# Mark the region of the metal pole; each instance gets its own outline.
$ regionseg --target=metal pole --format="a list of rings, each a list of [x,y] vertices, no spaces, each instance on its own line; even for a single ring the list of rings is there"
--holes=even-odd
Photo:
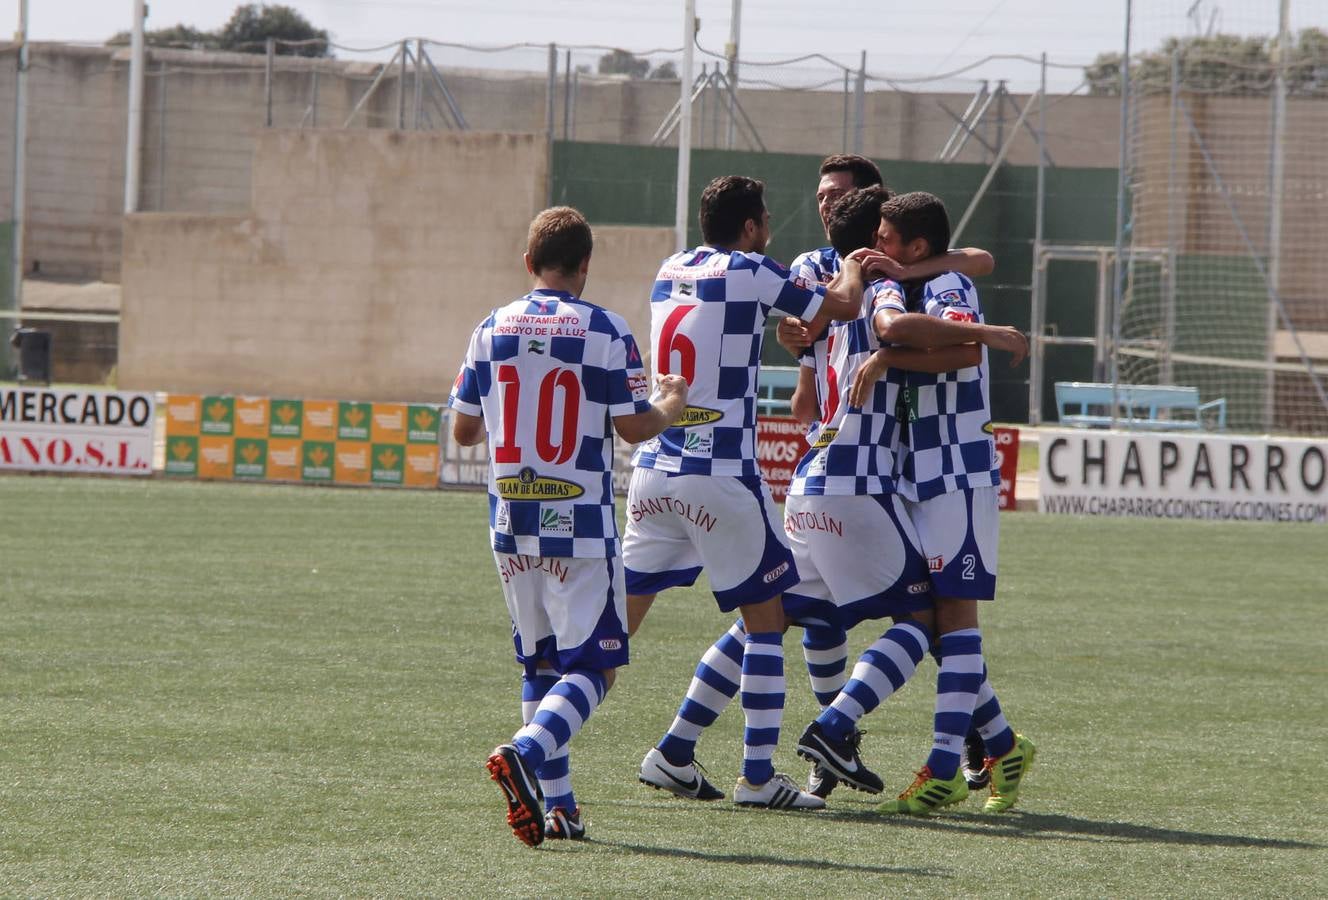
[[[1044,364],[1043,355],[1045,348],[1044,334],[1045,328],[1045,303],[1047,279],[1047,261],[1040,247],[1034,257],[1034,265],[1031,319],[1029,403],[1029,422],[1032,426],[1041,424],[1042,416],[1042,385]]]
[[[688,244],[692,112],[692,83],[696,24],[695,13],[695,0],[684,0],[683,47],[680,85],[677,169],[675,203],[675,242],[679,250],[686,248]]]
[[[575,132],[576,102],[579,92],[579,72],[574,70],[572,73],[572,85],[570,96],[568,138],[570,140],[575,140]]]
[[[1167,195],[1167,243],[1170,260],[1169,269],[1170,275],[1164,282],[1164,310],[1162,350],[1159,379],[1164,384],[1174,384],[1172,357],[1174,351],[1176,316],[1174,284],[1177,249],[1178,222],[1176,212],[1177,181],[1178,125],[1178,109],[1180,89],[1180,61],[1179,50],[1173,50],[1171,61],[1170,102],[1170,140]]]
[[[741,20],[741,0],[732,0],[729,43],[726,47],[727,68],[728,106],[727,149],[734,149],[736,121],[736,94],[738,82],[738,54]]]
[[[1041,55],[1038,122],[1037,131],[1038,158],[1037,165],[1037,192],[1035,220],[1033,281],[1031,287],[1034,307],[1039,307],[1046,300],[1041,292],[1038,265],[1044,240],[1046,192],[1046,95],[1047,55],[1044,51]],[[1041,379],[1042,367],[1040,358],[1035,365],[1030,361],[1030,384],[1034,373]],[[1030,345],[1031,352],[1039,357],[1044,347],[1035,339]],[[1030,402],[1030,422],[1035,422]],[[1030,316],[1030,326],[1034,323]]]
[[[709,83],[709,77],[706,63],[703,63],[701,77],[701,89],[699,99],[700,103],[698,139],[696,143],[703,148],[706,144],[706,129],[708,117],[708,101],[710,93],[708,89]]]
[[[416,38],[416,44],[414,74],[413,118],[412,126],[415,130],[419,130],[421,126],[421,121],[424,113],[423,108],[423,92],[424,84],[422,68],[424,64],[423,55],[423,39]]]
[[[126,214],[137,212],[138,206],[141,166],[142,108],[144,84],[144,21],[146,14],[144,0],[135,0],[133,13],[134,17],[132,28],[126,154],[126,169],[124,193],[124,210]]]
[[[867,52],[861,51],[860,65],[855,88],[855,113],[856,117],[855,126],[853,148],[854,153],[863,154],[865,121],[865,98],[866,66]]]
[[[1030,96],[1004,143],[1000,149],[960,220],[953,230],[951,237],[952,245],[958,242],[961,235],[974,214],[977,207],[1009,152],[1017,136],[1020,125],[1024,122],[1034,103],[1038,101],[1038,94]]]
[[[570,140],[570,129],[572,94],[572,51],[569,47],[565,52],[563,122],[562,140],[566,141]]]
[[[316,62],[313,69],[312,79],[311,116],[311,127],[317,128],[318,124],[319,83],[319,70]]]
[[[22,309],[22,296],[26,171],[27,83],[29,64],[29,48],[27,40],[28,20],[28,0],[20,0],[18,32],[15,36],[18,46],[14,119],[13,176],[10,289],[9,298],[16,316]],[[7,335],[0,335],[0,378],[9,378],[15,366],[9,347]]]
[[[844,75],[843,98],[843,118],[842,141],[842,152],[847,154],[849,145],[849,122],[850,100],[851,93],[849,81],[850,77],[849,70],[845,68]]]
[[[1129,150],[1130,80],[1130,51],[1132,24],[1132,0],[1126,0],[1124,47],[1121,64],[1121,88],[1119,166],[1118,176],[1114,267],[1113,274],[1113,309],[1110,366],[1111,381],[1113,388],[1110,428],[1116,426],[1119,402],[1117,387],[1119,383],[1119,362],[1117,350],[1120,335],[1123,301],[1122,263],[1124,239],[1126,192],[1126,181],[1128,177]]]
[[[400,54],[398,74],[397,97],[397,121],[396,128],[403,131],[405,127],[405,85],[409,52],[408,41],[403,40],[400,45]]]
[[[553,157],[553,148],[555,132],[555,101],[558,63],[557,44],[550,42],[548,46],[546,88],[545,133],[546,139],[547,205],[552,206],[554,202]]]
[[[166,112],[167,66],[165,61],[160,61],[157,88],[158,94],[157,114],[158,120],[157,195],[156,209],[160,211],[165,209],[165,179],[166,175],[165,156],[167,147],[166,128]]]
[[[264,84],[265,94],[265,127],[271,127],[273,123],[273,85],[275,50],[275,38],[268,37],[265,43],[265,80]]]
[[[1280,263],[1282,236],[1283,198],[1285,183],[1285,137],[1287,113],[1286,104],[1286,69],[1289,44],[1289,0],[1281,0],[1279,7],[1279,32],[1274,58],[1276,69],[1272,115],[1272,131],[1268,252],[1268,282],[1269,298],[1267,316],[1267,343],[1266,358],[1270,364],[1276,362],[1276,335],[1278,323],[1277,297],[1280,297]],[[1264,412],[1264,428],[1272,430],[1275,416],[1275,373],[1271,365],[1266,374]]]

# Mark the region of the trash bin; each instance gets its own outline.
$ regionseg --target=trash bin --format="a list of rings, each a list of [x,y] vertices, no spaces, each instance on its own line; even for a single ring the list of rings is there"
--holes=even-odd
[[[31,328],[16,328],[11,338],[11,343],[18,351],[18,377],[20,382],[36,381],[49,385],[51,378],[51,336],[49,332]]]

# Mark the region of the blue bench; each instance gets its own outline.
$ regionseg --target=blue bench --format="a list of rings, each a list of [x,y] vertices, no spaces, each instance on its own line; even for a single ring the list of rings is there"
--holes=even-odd
[[[1111,411],[1113,402],[1119,404],[1119,413],[1114,424],[1123,428],[1165,430],[1206,430],[1205,414],[1211,414],[1214,429],[1224,430],[1226,426],[1226,398],[1201,402],[1197,387],[1160,385],[1115,385],[1100,383],[1056,382],[1055,393],[1059,421],[1063,424],[1081,427],[1110,427],[1112,423]]]
[[[758,414],[767,415],[782,415],[786,416],[791,414],[791,396],[798,383],[800,367],[762,366],[759,371],[758,380],[759,387],[757,401]]]

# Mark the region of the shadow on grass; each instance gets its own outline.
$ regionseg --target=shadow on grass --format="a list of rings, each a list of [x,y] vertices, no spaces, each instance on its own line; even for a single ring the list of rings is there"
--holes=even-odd
[[[595,839],[593,843],[606,847],[647,856],[694,860],[709,863],[724,863],[797,868],[820,872],[832,869],[838,872],[852,872],[874,875],[896,875],[912,877],[943,878],[953,878],[947,872],[930,869],[902,866],[878,866],[817,859],[805,859],[752,854],[734,854],[714,853],[663,846],[650,846]]]
[[[883,816],[874,813],[826,812],[819,815],[845,821],[864,822],[871,821],[906,827],[949,832],[1025,838],[1035,840],[1066,840],[1115,839],[1123,843],[1148,843],[1243,848],[1307,850],[1324,849],[1326,845],[1300,841],[1233,834],[1220,834],[1162,828],[1119,821],[1100,821],[1055,814],[1034,813],[1015,810],[998,816],[944,815],[929,817]]]

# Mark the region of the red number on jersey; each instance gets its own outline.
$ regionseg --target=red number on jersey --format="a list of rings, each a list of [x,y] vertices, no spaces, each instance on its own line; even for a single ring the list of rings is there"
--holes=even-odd
[[[824,405],[825,410],[822,419],[822,423],[828,424],[833,418],[837,410],[840,400],[838,382],[838,374],[834,365],[833,357],[836,335],[835,330],[831,328],[827,343],[826,355],[827,363],[827,390],[828,396]]]
[[[559,368],[549,371],[541,382],[535,426],[536,451],[543,461],[560,465],[568,461],[576,450],[581,392],[579,381],[573,371]],[[522,450],[516,441],[516,429],[519,412],[520,374],[514,365],[503,365],[498,367],[498,383],[507,387],[503,390],[502,405],[502,440],[494,449],[494,461],[500,463],[519,463],[522,459]],[[555,408],[555,390],[560,387],[564,390],[560,407],[562,414],[562,433],[558,444],[552,442],[553,415]]]
[[[516,429],[520,389],[519,380],[519,372],[514,365],[503,365],[498,367],[498,383],[507,387],[500,389],[502,393],[502,440],[494,449],[494,462],[505,464],[521,462],[521,449],[516,444]]]
[[[696,305],[679,305],[667,317],[662,328],[656,355],[658,371],[661,375],[674,373],[671,356],[675,351],[679,357],[679,366],[677,371],[690,386],[694,380],[696,363],[696,352],[695,345],[688,337],[676,333],[682,319],[695,309]]]
[[[568,369],[554,369],[547,374],[541,383],[536,433],[537,452],[544,461],[560,465],[567,462],[576,450],[578,427],[579,403],[581,394],[580,385],[574,373]],[[555,406],[555,389],[563,388],[561,441],[556,445],[551,442],[552,419]]]

